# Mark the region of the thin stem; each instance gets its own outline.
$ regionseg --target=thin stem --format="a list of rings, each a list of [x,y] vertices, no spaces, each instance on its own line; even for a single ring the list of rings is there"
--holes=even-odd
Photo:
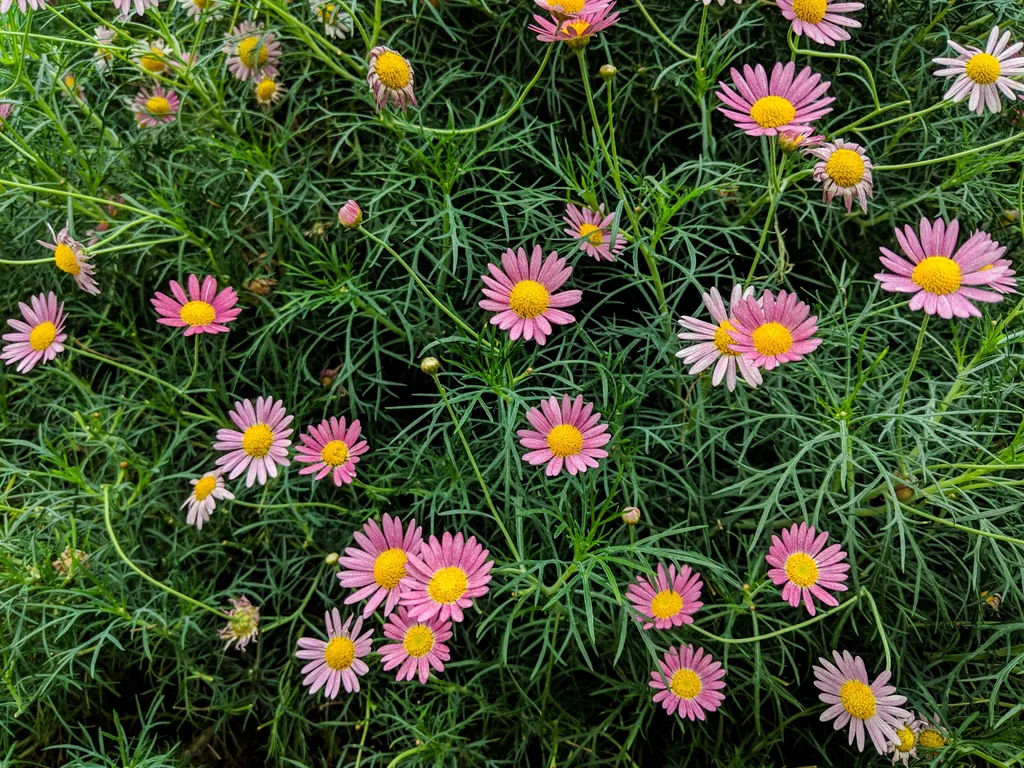
[[[901,508],[909,512],[939,524],[974,535],[989,538],[1018,546],[1024,547],[1024,540],[1000,534],[973,528],[955,523],[938,517],[924,511],[898,501]]]
[[[53,259],[52,257],[43,258],[28,260],[14,260],[0,259],[0,264],[16,266],[34,265],[52,263]]]
[[[318,585],[318,579],[314,578],[308,591],[298,608],[291,614],[286,617],[279,618],[268,625],[262,628],[261,633],[264,634],[272,630],[291,623],[301,616],[312,597]]]
[[[687,59],[697,61],[697,56],[686,51],[673,42],[659,27],[650,15],[640,0],[634,0],[635,4],[649,25],[658,37],[662,39],[669,47],[673,51]],[[707,6],[705,5],[705,15],[707,12]]]
[[[900,170],[926,166],[948,161],[976,154],[1024,139],[1024,131],[1018,131],[999,141],[953,154],[931,159],[922,160],[914,162],[894,165],[874,165],[874,172]]]
[[[382,0],[375,0],[373,23],[373,28],[369,45],[370,50],[371,49],[376,46],[380,37],[382,12]]]
[[[885,660],[885,667],[886,671],[890,671],[892,667],[891,660],[891,654],[883,623],[875,601],[873,597],[868,590],[862,588],[861,593],[868,601],[883,645]]]
[[[895,118],[859,129],[862,132],[870,131],[885,127],[905,121],[925,116],[939,110],[947,107],[954,102],[942,101],[925,109],[914,112]],[[888,109],[898,106],[909,104],[911,102],[903,101],[885,108]],[[859,125],[861,121],[858,121],[845,130],[850,130]],[[873,115],[861,119],[865,120],[875,115]]]
[[[753,261],[746,280],[748,286],[753,279],[767,239],[768,233],[775,216],[775,212],[782,196],[782,186],[778,184],[778,168],[776,156],[776,144],[769,139],[768,143],[769,163],[769,188],[768,192],[770,201],[769,209],[761,233]]]
[[[857,63],[864,71],[868,81],[875,109],[881,111],[881,107],[875,82],[870,66],[860,58],[856,56],[848,54],[835,52],[830,53],[826,52],[797,48],[791,33],[788,37],[789,46],[794,54],[815,57],[851,61]]]
[[[707,637],[727,645],[736,645],[752,643],[784,635],[817,623],[852,606],[857,602],[859,595],[854,595],[853,597],[828,611],[820,613],[813,618],[797,624],[792,624],[769,633],[743,638],[730,638],[719,636],[708,631],[695,624],[691,624],[690,628]],[[865,595],[867,590],[861,590]]]

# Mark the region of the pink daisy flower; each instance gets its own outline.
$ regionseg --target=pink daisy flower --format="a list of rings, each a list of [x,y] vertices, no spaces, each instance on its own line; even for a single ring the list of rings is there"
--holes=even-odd
[[[617,254],[625,248],[626,242],[620,233],[616,233],[615,242],[611,243],[611,229],[615,218],[614,214],[605,215],[602,205],[598,211],[578,208],[572,204],[568,204],[563,221],[569,226],[564,232],[579,241],[579,249],[597,260],[614,261]]]
[[[263,76],[272,78],[277,76],[278,70],[276,66],[281,54],[281,44],[277,40],[274,32],[263,32],[263,24],[246,21],[235,27],[227,36],[228,41],[221,51],[230,55],[227,62],[229,71],[239,80],[244,81],[251,79],[256,80]]]
[[[206,333],[213,334],[227,332],[229,324],[234,321],[241,312],[241,308],[236,308],[238,301],[237,293],[229,286],[217,293],[217,280],[211,275],[205,276],[201,286],[198,277],[193,274],[187,278],[188,294],[175,279],[169,283],[173,298],[159,291],[150,299],[159,316],[157,323],[178,328],[185,328],[184,336]]]
[[[805,153],[820,159],[814,168],[813,178],[823,183],[823,200],[827,205],[838,195],[842,196],[847,212],[851,212],[854,198],[858,200],[863,212],[867,211],[867,198],[873,196],[872,163],[866,155],[863,147],[855,143],[838,139],[834,142],[826,142],[817,147],[805,149]]]
[[[667,629],[693,623],[693,614],[704,605],[700,600],[703,583],[699,573],[693,572],[689,566],[685,565],[677,573],[675,565],[670,565],[667,572],[664,566],[658,563],[655,580],[637,575],[636,582],[627,586],[627,596],[638,613],[649,620],[643,624],[643,630],[658,629]]]
[[[296,658],[310,661],[300,670],[304,677],[303,684],[309,688],[309,693],[313,694],[323,688],[325,697],[334,700],[343,686],[348,694],[360,691],[359,677],[367,673],[368,667],[363,658],[371,652],[372,628],[360,636],[363,619],[350,616],[342,623],[338,609],[334,608],[324,614],[328,641],[303,637],[298,639],[298,649],[295,654]]]
[[[785,154],[791,154],[799,149],[804,150],[821,145],[824,139],[823,135],[812,135],[814,129],[810,127],[797,127],[799,128],[783,130],[778,133],[778,142],[780,147]]]
[[[482,290],[485,298],[478,303],[481,309],[497,313],[489,322],[508,332],[511,340],[531,339],[544,346],[547,336],[552,333],[552,324],[563,325],[574,323],[576,318],[562,309],[579,303],[583,293],[579,290],[571,290],[555,293],[572,275],[572,268],[567,265],[567,260],[552,252],[542,261],[542,246],[536,245],[529,260],[525,248],[520,247],[517,253],[508,248],[502,256],[502,268],[488,263],[489,275],[481,276],[485,286]]]
[[[1024,43],[1009,45],[1010,35],[1008,31],[1001,35],[997,25],[990,32],[984,51],[973,46],[965,47],[949,40],[948,44],[958,53],[958,58],[934,58],[933,62],[943,66],[933,74],[938,77],[955,77],[954,82],[942,98],[958,103],[969,96],[969,109],[980,115],[988,108],[993,114],[1002,111],[1002,95],[1014,102],[1023,97],[1017,92],[1024,91],[1024,83],[1011,79],[1024,73],[1024,58],[1014,56],[1024,47]]]
[[[384,617],[388,616],[399,603],[402,593],[409,589],[411,581],[407,568],[409,558],[419,554],[423,543],[422,529],[413,518],[404,529],[401,520],[384,513],[381,526],[372,518],[365,523],[362,532],[356,531],[354,537],[357,546],[346,548],[344,556],[338,561],[342,569],[337,575],[342,587],[358,590],[344,600],[346,605],[369,598],[363,610],[363,618],[368,618],[384,601]]]
[[[299,475],[316,474],[315,479],[320,480],[331,474],[335,485],[350,484],[356,476],[355,464],[359,461],[359,457],[368,451],[367,441],[358,439],[362,430],[358,419],[346,428],[346,418],[332,418],[324,421],[318,426],[310,426],[306,432],[300,435],[301,445],[297,446],[295,460],[300,463],[313,464],[300,470]]]
[[[724,677],[726,673],[721,664],[702,648],[686,645],[677,651],[674,646],[669,648],[659,663],[659,670],[652,671],[649,686],[657,691],[653,698],[655,703],[660,702],[668,715],[678,714],[681,719],[705,721],[707,712],[715,712],[726,698],[721,691],[725,688]]]
[[[397,681],[411,680],[417,676],[422,685],[428,681],[431,667],[437,672],[444,672],[444,663],[450,659],[450,652],[446,643],[452,636],[451,621],[436,618],[423,622],[410,620],[407,609],[399,607],[397,612],[390,617],[384,628],[384,636],[397,643],[381,645],[378,649],[385,672],[400,667],[396,676]]]
[[[211,513],[215,510],[217,500],[230,500],[235,498],[234,494],[225,487],[221,469],[215,469],[202,476],[189,481],[193,487],[192,491],[183,503],[182,508],[188,506],[186,522],[201,531],[204,524],[210,519]]]
[[[563,394],[561,405],[555,395],[541,402],[539,408],[531,408],[526,415],[528,421],[534,429],[522,429],[517,431],[522,447],[529,449],[522,459],[535,466],[546,463],[545,474],[550,477],[556,476],[565,468],[571,476],[599,466],[598,460],[608,456],[608,452],[602,448],[611,440],[607,424],[598,424],[602,414],[593,411],[593,403],[584,404],[582,395],[578,395],[575,400],[571,400],[568,394]]]
[[[819,665],[814,665],[815,686],[821,691],[819,699],[830,706],[819,717],[822,722],[834,721],[835,731],[849,725],[849,743],[857,742],[858,750],[864,751],[865,730],[879,754],[885,754],[889,746],[897,737],[897,729],[910,718],[910,712],[899,707],[906,702],[905,696],[895,695],[895,687],[886,685],[891,675],[889,671],[882,672],[870,685],[863,660],[845,651],[841,654],[833,650],[834,665],[824,658],[819,658]]]
[[[24,321],[13,318],[6,321],[16,332],[3,334],[2,339],[8,343],[4,345],[0,358],[8,365],[17,364],[17,372],[25,374],[38,364],[52,361],[59,353],[63,352],[67,334],[63,333],[65,317],[63,311],[64,303],[58,304],[54,292],[30,297],[31,307],[20,301],[19,306]]]
[[[489,552],[480,545],[473,535],[466,540],[461,532],[454,535],[446,531],[440,541],[433,535],[424,543],[418,555],[410,555],[408,559],[408,585],[401,597],[402,604],[408,607],[409,615],[413,620],[423,622],[433,619],[460,622],[464,619],[464,610],[472,606],[473,600],[486,594],[492,577],[490,571],[494,563],[488,558]]]
[[[159,0],[113,0],[113,6],[121,13],[121,20],[127,20],[132,14],[134,8],[134,15],[144,15],[149,8],[155,8],[159,5]]]
[[[407,104],[417,105],[414,90],[414,73],[409,61],[395,51],[383,46],[377,46],[370,51],[368,68],[367,81],[374,96],[378,112],[389,102],[405,111]]]
[[[917,747],[919,735],[923,721],[917,719],[911,711],[910,718],[896,729],[896,737],[890,745],[889,750],[892,756],[892,763],[901,762],[907,768],[911,760],[917,757]]]
[[[46,6],[46,0],[18,0],[17,5],[21,13],[26,13],[27,9],[38,10]],[[14,4],[13,0],[0,0],[0,13],[6,13]]]
[[[41,240],[36,243],[54,252],[54,262],[60,270],[73,276],[78,287],[82,290],[93,295],[97,295],[101,292],[93,275],[95,267],[90,263],[91,257],[83,244],[71,237],[67,225],[56,234],[51,226],[47,224],[53,242],[49,243]]]
[[[824,548],[829,535],[826,531],[818,534],[813,526],[802,523],[783,530],[781,538],[773,535],[772,542],[766,561],[773,567],[767,573],[775,585],[785,585],[782,590],[782,598],[795,608],[802,600],[809,614],[813,617],[817,612],[812,598],[816,597],[828,606],[838,606],[838,601],[826,590],[845,591],[849,564],[840,561],[847,559],[847,554],[838,543]]]
[[[8,102],[0,103],[0,130],[2,130],[5,124],[9,119],[14,110],[15,104]]]
[[[809,306],[796,298],[796,293],[779,292],[777,301],[770,290],[766,290],[759,301],[749,298],[742,299],[733,309],[736,319],[735,327],[730,333],[734,341],[729,349],[741,353],[751,364],[771,371],[781,364],[801,360],[803,356],[816,350],[821,343],[821,338],[815,338],[817,316],[809,316]]]
[[[534,0],[537,7],[560,19],[569,19],[583,14],[595,12],[607,7],[612,0]]]
[[[908,307],[914,311],[923,309],[928,314],[939,314],[943,319],[980,317],[981,313],[970,301],[993,303],[1001,302],[1003,294],[1016,292],[1015,283],[1009,261],[1001,258],[1006,250],[987,233],[978,230],[957,249],[959,222],[955,219],[947,225],[941,218],[931,222],[923,218],[920,223],[920,238],[909,225],[894,234],[906,259],[883,247],[880,261],[891,271],[874,274],[884,291],[913,294]]]
[[[753,294],[753,288],[744,289],[736,283],[731,290],[730,307],[728,312],[721,296],[715,287],[702,295],[703,302],[715,323],[711,323],[688,316],[681,317],[678,322],[687,330],[677,335],[680,340],[700,342],[676,352],[676,356],[691,367],[688,373],[695,375],[714,365],[712,384],[717,387],[724,379],[730,392],[735,390],[738,369],[749,386],[756,387],[763,382],[760,371],[743,356],[730,348],[735,339],[729,333],[735,329],[736,321],[733,316],[737,303]]]
[[[845,28],[860,28],[861,23],[844,15],[864,9],[863,2],[836,2],[836,0],[776,0],[778,6],[786,19],[792,22],[791,27],[796,36],[805,35],[819,44],[835,47],[835,43],[851,39]]]
[[[135,114],[136,122],[140,127],[149,128],[174,122],[180,106],[180,101],[177,94],[160,86],[153,86],[152,89],[141,88],[130,108]]]
[[[216,465],[229,474],[228,479],[234,479],[248,469],[245,487],[251,487],[258,478],[260,485],[266,484],[268,477],[277,477],[278,465],[286,467],[290,464],[287,448],[292,444],[288,438],[294,430],[289,426],[294,416],[287,415],[282,402],[268,397],[258,397],[255,408],[249,398],[236,403],[229,416],[240,431],[228,429],[219,429],[213,449],[229,452],[216,459]]]
[[[533,16],[535,24],[529,26],[530,30],[537,33],[537,40],[546,43],[564,41],[571,49],[578,49],[588,45],[591,37],[615,25],[619,18],[618,12],[613,12],[614,1],[606,5],[590,9],[568,19],[559,19],[555,21],[538,15]]]
[[[775,63],[769,79],[763,66],[759,64],[754,68],[744,64],[742,74],[733,67],[730,72],[736,93],[722,81],[717,96],[726,105],[718,110],[731,119],[737,127],[752,136],[768,135],[772,136],[785,131],[801,131],[832,110],[829,105],[836,99],[824,96],[831,83],[821,81],[821,75],[806,67],[797,74],[795,63]]]

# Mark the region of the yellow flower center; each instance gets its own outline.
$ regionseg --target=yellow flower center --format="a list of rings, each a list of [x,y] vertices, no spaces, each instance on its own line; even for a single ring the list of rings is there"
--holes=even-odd
[[[600,228],[593,224],[589,223],[585,223],[579,226],[579,234],[581,238],[586,238],[587,241],[593,245],[598,246],[602,245],[604,241],[603,234]]]
[[[140,58],[139,63],[141,67],[149,73],[156,74],[162,73],[167,67],[165,61],[159,57],[162,52],[157,48],[151,46],[151,51],[155,56],[145,55]]]
[[[197,501],[203,501],[214,491],[217,485],[217,478],[212,475],[207,475],[200,479],[194,487],[194,496]]]
[[[585,0],[546,0],[549,7],[560,6],[562,14],[576,14],[582,11],[585,6]]]
[[[670,683],[670,687],[673,693],[681,699],[686,700],[691,700],[697,697],[700,693],[702,689],[702,685],[699,675],[694,671],[690,669],[680,669],[673,674]]]
[[[205,10],[210,4],[213,0],[191,0],[194,6],[201,10]]]
[[[961,284],[961,268],[956,262],[946,256],[929,256],[916,265],[912,274],[912,280],[926,292],[937,295],[946,295],[956,292]]]
[[[70,74],[65,75],[63,79],[64,84],[69,88],[73,88],[76,83],[76,79],[74,75],[69,73]]]
[[[577,427],[565,424],[560,424],[553,427],[547,435],[546,440],[548,448],[556,456],[562,458],[579,454],[583,447],[583,434]]]
[[[849,680],[842,684],[839,695],[843,706],[852,717],[862,720],[867,720],[874,716],[876,711],[876,699],[869,686],[859,681]]]
[[[248,428],[243,435],[242,444],[243,449],[247,455],[256,458],[260,458],[266,455],[272,446],[273,442],[273,434],[270,428],[264,423],[258,423]]]
[[[161,96],[154,96],[147,99],[145,103],[146,108],[149,113],[155,115],[163,115],[170,114],[171,110],[170,102],[165,98]]]
[[[197,300],[192,300],[183,305],[179,312],[179,316],[181,320],[191,326],[203,326],[208,325],[214,322],[216,318],[216,313],[212,305],[206,302]]]
[[[921,731],[918,737],[918,742],[922,747],[930,749],[938,749],[946,746],[946,739],[937,729],[928,728]]]
[[[827,0],[794,0],[793,5],[793,9],[794,13],[798,19],[804,22],[812,24],[819,24],[824,18],[827,11]]]
[[[549,305],[550,294],[542,284],[532,280],[523,280],[516,283],[510,295],[509,304],[511,309],[519,316],[525,319],[531,319],[543,314],[547,309]]]
[[[834,183],[841,187],[847,188],[855,186],[863,178],[865,171],[865,164],[863,158],[858,152],[848,149],[837,149],[831,156],[825,166],[825,172]]]
[[[406,553],[402,549],[392,548],[383,552],[376,557],[374,564],[374,580],[378,586],[388,590],[395,589],[406,575],[405,565],[407,561]]]
[[[803,552],[796,552],[788,556],[785,565],[785,571],[789,581],[802,588],[808,588],[816,584],[819,572],[817,564],[813,557]]]
[[[912,729],[906,726],[896,729],[898,742],[897,747],[899,752],[908,752],[915,748],[916,741],[916,737]]]
[[[787,99],[779,96],[770,95],[758,99],[750,109],[750,116],[760,127],[765,129],[776,128],[787,124],[795,118],[796,110],[793,104]]]
[[[270,101],[276,92],[277,88],[276,82],[270,78],[265,78],[258,83],[256,90],[258,100],[262,102],[266,102]]]
[[[240,639],[247,638],[258,630],[258,621],[252,607],[239,610],[231,616],[229,622],[232,632],[235,637]]]
[[[405,88],[409,84],[411,77],[411,70],[409,64],[400,54],[390,51],[386,51],[376,58],[376,73],[381,82],[389,89],[398,90]]]
[[[346,637],[335,637],[328,642],[324,652],[324,658],[327,666],[333,670],[344,670],[349,668],[355,660],[356,649],[353,641]]]
[[[717,350],[724,356],[738,356],[740,353],[731,350],[729,346],[735,342],[728,331],[735,330],[735,326],[728,320],[724,320],[718,327],[714,336],[714,343]]]
[[[411,657],[420,658],[428,654],[433,648],[435,641],[435,637],[433,631],[428,627],[420,623],[409,628],[406,633],[403,642],[403,646],[405,650]]]
[[[586,32],[591,25],[586,21],[582,19],[577,19],[573,21],[569,21],[562,25],[561,32],[566,35],[570,34],[569,30],[575,31],[575,37],[582,37],[586,36]]]
[[[64,244],[58,244],[54,252],[54,259],[57,267],[67,273],[74,275],[79,275],[81,268],[76,255],[72,248]]]
[[[768,356],[783,354],[793,346],[793,337],[789,330],[781,324],[776,322],[761,324],[752,334],[752,341],[755,348],[761,355]]]
[[[237,48],[238,57],[243,64],[250,69],[255,69],[259,66],[266,64],[269,54],[267,47],[260,44],[260,38],[256,36],[249,36],[240,41]]]
[[[650,605],[650,609],[653,616],[658,619],[665,619],[676,615],[682,610],[683,604],[682,597],[677,593],[669,588],[656,594]]]
[[[57,332],[56,326],[52,322],[44,321],[31,330],[29,342],[33,350],[38,351],[42,351],[48,349],[55,339]]]
[[[454,603],[461,598],[468,588],[468,581],[467,574],[459,567],[452,566],[437,570],[428,583],[428,594],[434,602],[442,605]]]
[[[966,63],[965,70],[968,77],[977,84],[988,85],[995,83],[1001,73],[1001,65],[998,59],[989,53],[976,53]]]
[[[341,440],[332,440],[325,445],[321,452],[321,458],[323,462],[332,467],[336,467],[343,464],[347,461],[349,454],[349,449],[346,443]]]

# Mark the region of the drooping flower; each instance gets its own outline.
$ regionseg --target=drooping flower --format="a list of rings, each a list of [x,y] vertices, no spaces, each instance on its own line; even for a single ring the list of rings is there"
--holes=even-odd
[[[338,3],[327,0],[309,0],[310,8],[323,25],[325,34],[329,37],[343,40],[349,37],[353,30],[353,21],[351,16],[345,8]]]
[[[450,652],[446,642],[452,637],[451,622],[437,618],[418,622],[411,619],[405,607],[400,606],[384,626],[384,637],[398,642],[383,645],[378,648],[384,671],[390,671],[398,666],[397,681],[411,680],[417,676],[422,685],[427,682],[432,667],[436,672],[444,672],[444,663],[450,659]]]
[[[324,614],[328,641],[303,637],[298,639],[298,649],[295,654],[298,659],[310,661],[302,669],[303,685],[309,687],[309,693],[313,694],[323,688],[325,697],[334,700],[342,687],[350,694],[360,691],[359,677],[367,673],[368,667],[363,658],[370,653],[373,628],[361,634],[363,619],[350,616],[342,623],[338,609],[334,608]]]
[[[52,567],[61,575],[66,576],[74,576],[78,569],[84,569],[88,570],[90,567],[88,553],[82,550],[73,548],[68,544],[57,559],[51,562]]]
[[[73,71],[67,71],[60,78],[63,94],[68,99],[81,101],[85,101],[85,91],[81,84],[77,82],[77,77]]]
[[[585,11],[570,18],[553,20],[537,15],[533,15],[534,23],[529,26],[529,30],[537,33],[537,40],[545,43],[564,42],[570,49],[578,49],[587,45],[592,37],[616,24],[619,19],[619,13],[613,10],[615,3],[611,2],[606,5]]]
[[[771,291],[766,290],[758,301],[750,297],[742,299],[733,309],[736,320],[734,329],[729,332],[733,339],[730,349],[743,355],[749,363],[770,371],[781,364],[801,360],[803,356],[817,349],[822,340],[813,336],[817,329],[817,316],[809,316],[809,305],[797,299],[796,293],[780,291],[776,300]]]
[[[399,603],[403,592],[410,588],[411,582],[407,566],[410,557],[420,554],[423,543],[422,529],[413,518],[403,527],[401,520],[384,513],[381,526],[372,518],[364,524],[362,532],[356,531],[353,535],[357,546],[346,548],[345,555],[338,560],[342,570],[337,574],[341,586],[358,590],[345,599],[345,605],[369,598],[363,610],[363,618],[367,618],[384,602],[383,616],[387,617]]]
[[[0,354],[0,359],[4,360],[6,365],[17,364],[17,372],[26,373],[38,364],[51,362],[59,353],[63,352],[67,335],[63,331],[65,319],[62,303],[58,305],[56,295],[52,292],[30,297],[31,307],[20,301],[19,306],[24,321],[10,317],[7,322],[16,332],[3,334],[2,339],[7,342]]]
[[[593,13],[607,7],[612,0],[534,0],[537,7],[549,13],[557,19],[570,19],[588,13]]]
[[[234,479],[247,470],[246,486],[251,487],[257,479],[260,485],[266,484],[268,477],[277,477],[278,466],[287,467],[290,463],[287,450],[291,443],[289,437],[294,430],[289,426],[294,417],[287,414],[281,401],[262,396],[257,398],[255,408],[249,398],[236,403],[228,415],[239,430],[219,429],[213,449],[228,452],[217,458],[216,465],[229,473],[228,479]]]
[[[614,214],[605,215],[603,206],[597,211],[581,209],[571,203],[567,205],[566,214],[563,220],[568,226],[564,233],[579,241],[579,249],[597,260],[614,261],[617,254],[625,248],[626,242],[620,233],[616,233],[615,242],[611,244],[611,231],[615,218]]]
[[[608,452],[602,448],[611,440],[607,424],[599,424],[601,413],[593,411],[594,403],[584,403],[582,394],[571,400],[568,394],[564,394],[561,402],[554,396],[541,401],[539,408],[531,408],[525,416],[533,429],[522,429],[517,431],[522,446],[529,451],[523,455],[523,460],[534,466],[546,463],[545,474],[550,477],[557,476],[564,468],[571,476],[599,466],[598,460],[608,456]]]
[[[637,612],[646,619],[643,625],[643,630],[658,629],[667,629],[693,623],[693,614],[704,605],[700,600],[703,584],[700,574],[692,571],[688,565],[684,565],[677,573],[675,565],[670,565],[667,572],[663,564],[658,563],[654,580],[637,575],[636,582],[627,586],[627,595]]]
[[[1024,58],[1015,56],[1024,47],[1024,43],[1019,42],[1009,46],[1010,31],[1001,34],[997,25],[991,29],[984,51],[974,46],[964,47],[949,39],[948,43],[958,54],[957,58],[938,57],[932,61],[943,67],[933,73],[938,77],[956,77],[943,99],[958,102],[969,96],[968,108],[980,115],[987,109],[994,113],[1001,112],[1003,95],[1015,103],[1021,95],[1017,92],[1024,91],[1024,83],[1011,79],[1024,73]]]
[[[816,611],[813,598],[817,598],[829,606],[838,606],[838,600],[826,590],[846,591],[847,573],[850,567],[848,563],[840,562],[847,558],[847,554],[838,543],[825,547],[829,534],[825,532],[817,533],[814,527],[805,522],[783,530],[781,538],[774,536],[766,560],[772,567],[767,574],[775,585],[785,585],[782,590],[782,598],[795,608],[802,600],[809,614],[814,617]]]
[[[408,557],[408,586],[401,595],[401,603],[408,608],[410,618],[421,622],[433,619],[460,622],[464,619],[464,610],[471,607],[474,600],[486,594],[492,577],[490,573],[493,564],[488,551],[479,544],[474,535],[466,539],[460,531],[453,536],[445,531],[440,541],[433,535],[424,543],[419,553]]]
[[[409,61],[395,51],[384,46],[377,46],[370,50],[367,80],[375,99],[377,110],[380,111],[389,102],[405,111],[407,104],[417,105],[414,90],[414,72]]]
[[[916,719],[911,711],[909,719],[896,729],[896,737],[890,745],[893,765],[897,762],[902,762],[905,767],[909,765],[909,761],[917,756],[917,748],[918,736],[921,721]]]
[[[237,600],[231,598],[232,609],[228,613],[228,624],[218,632],[221,639],[226,641],[224,650],[229,650],[233,644],[238,651],[244,652],[249,643],[257,637],[259,632],[260,612],[259,606],[252,604],[244,594]]]
[[[730,335],[737,323],[734,317],[735,309],[741,300],[753,294],[753,288],[744,289],[736,283],[732,288],[728,312],[717,288],[712,287],[708,293],[702,294],[703,303],[714,320],[714,324],[688,316],[681,317],[678,322],[687,330],[677,335],[680,340],[698,342],[675,353],[684,363],[691,366],[689,373],[695,375],[714,365],[712,384],[717,387],[724,379],[730,392],[735,390],[738,369],[749,386],[756,387],[763,382],[760,371],[742,355],[731,348],[734,338]]]
[[[173,298],[159,291],[151,298],[151,302],[160,316],[156,322],[172,327],[185,328],[184,336],[206,333],[213,335],[229,331],[228,325],[236,319],[242,310],[237,307],[238,297],[233,288],[227,287],[218,292],[217,280],[211,275],[204,276],[201,287],[198,277],[192,273],[187,280],[188,294],[175,279],[169,282]]]
[[[1003,294],[1016,292],[1015,283],[1009,261],[1001,258],[1006,250],[987,233],[977,230],[957,249],[959,222],[955,219],[947,225],[941,218],[931,222],[923,218],[920,223],[920,238],[909,225],[894,232],[905,258],[882,246],[880,261],[890,271],[874,274],[884,291],[913,294],[908,307],[914,311],[923,309],[928,314],[939,314],[943,319],[981,317],[981,312],[970,302],[975,301],[994,303],[1002,301]]]
[[[133,10],[135,15],[143,16],[149,8],[155,8],[159,5],[159,0],[113,0],[113,5],[121,14],[121,20],[127,20],[131,16]]]
[[[187,14],[191,19],[195,20],[199,19],[202,15],[207,13],[216,8],[217,3],[213,0],[180,0],[181,4],[185,9]]]
[[[347,427],[345,418],[330,417],[318,426],[310,425],[306,433],[299,434],[301,444],[297,446],[295,460],[300,463],[312,464],[300,470],[299,475],[315,474],[315,480],[320,480],[331,474],[334,485],[351,484],[356,475],[356,464],[361,456],[369,450],[367,440],[360,440],[361,426],[359,420],[355,420]]]
[[[90,262],[91,258],[86,249],[81,243],[70,236],[68,226],[63,227],[59,232],[55,232],[52,226],[48,222],[47,227],[51,235],[52,242],[38,240],[38,244],[54,252],[54,263],[60,270],[73,276],[78,287],[82,290],[93,295],[97,295],[101,292],[93,276],[94,267]]]
[[[135,115],[137,124],[143,128],[150,128],[174,122],[180,105],[180,100],[176,93],[157,85],[151,89],[141,88],[130,106]]]
[[[217,500],[230,500],[235,498],[234,494],[225,487],[221,469],[215,469],[191,481],[192,491],[181,506],[188,507],[186,521],[188,525],[194,525],[199,531],[209,519],[216,506]]]
[[[842,196],[848,213],[851,212],[854,199],[858,200],[863,211],[867,211],[867,198],[873,196],[872,163],[859,144],[837,139],[833,142],[826,142],[817,147],[807,148],[804,153],[820,159],[814,168],[813,179],[823,182],[823,200],[827,205],[838,195]]]
[[[513,341],[522,338],[544,345],[548,336],[552,333],[552,325],[566,325],[575,322],[575,317],[562,309],[579,303],[582,297],[581,290],[569,290],[555,293],[572,275],[572,268],[553,251],[544,260],[541,245],[535,245],[529,259],[525,248],[520,247],[517,252],[508,248],[503,255],[501,268],[494,264],[488,264],[489,275],[482,275],[484,299],[478,303],[483,310],[496,313],[489,322],[508,332]]]
[[[113,60],[113,53],[105,47],[98,47],[94,53],[94,66],[97,71],[102,73],[109,69]],[[96,27],[94,31],[94,36],[96,43],[100,46],[110,46],[116,34],[114,30],[106,26],[101,25]]]
[[[791,154],[795,152],[799,149],[804,150],[821,145],[824,138],[822,135],[813,135],[813,128],[809,127],[800,127],[796,129],[788,129],[779,132],[777,138],[781,150],[786,154]]]
[[[833,110],[829,105],[836,99],[824,96],[831,84],[821,80],[821,75],[806,67],[797,74],[795,64],[790,62],[785,64],[777,63],[773,67],[770,80],[763,66],[759,64],[753,68],[744,64],[742,73],[734,68],[729,70],[736,92],[722,81],[717,96],[725,104],[718,110],[731,119],[737,127],[752,136],[768,135],[772,136],[785,131],[800,131],[812,126],[813,122]]]
[[[670,647],[659,663],[659,669],[652,671],[649,686],[657,691],[653,698],[655,703],[660,702],[668,715],[678,714],[681,719],[705,721],[707,713],[717,711],[726,697],[721,691],[726,687],[723,679],[726,673],[721,664],[702,648],[686,645],[676,650],[675,646]]]
[[[889,746],[897,737],[897,729],[910,718],[910,713],[900,706],[906,702],[906,697],[895,694],[895,687],[886,685],[892,673],[884,671],[870,684],[863,660],[845,651],[841,654],[833,650],[834,664],[823,658],[819,658],[819,664],[812,667],[820,700],[829,706],[820,717],[821,722],[834,721],[835,731],[849,725],[849,744],[857,743],[858,751],[863,751],[865,743],[865,731],[879,754],[885,754]]]
[[[133,61],[145,72],[154,76],[161,76],[169,74],[172,70],[174,65],[173,58],[174,54],[161,39],[152,39],[140,46],[133,57]]]
[[[46,0],[18,0],[17,5],[21,13],[26,13],[27,9],[38,10],[44,8],[46,4]],[[14,5],[14,0],[0,0],[0,13],[5,13]]]
[[[256,80],[262,77],[276,77],[278,73],[276,65],[281,53],[281,45],[273,31],[263,32],[263,24],[246,21],[236,26],[227,36],[227,42],[222,50],[229,55],[227,63],[229,71],[239,80],[244,81],[251,79]]]
[[[356,228],[363,222],[363,214],[360,207],[356,201],[349,199],[344,205],[339,208],[337,215],[339,222],[343,227],[350,228]]]
[[[863,9],[863,3],[832,0],[775,0],[785,18],[792,22],[791,27],[796,36],[805,35],[819,44],[834,47],[836,43],[850,39],[850,35],[846,28],[861,28],[861,23],[845,15]]]
[[[260,107],[268,110],[274,106],[283,96],[287,89],[285,85],[277,81],[271,77],[263,76],[254,85],[254,91],[256,99]]]

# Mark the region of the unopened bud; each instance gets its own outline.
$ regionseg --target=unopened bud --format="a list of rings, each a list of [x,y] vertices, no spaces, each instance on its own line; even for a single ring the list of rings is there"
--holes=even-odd
[[[639,523],[641,516],[641,512],[639,508],[635,507],[626,507],[621,514],[621,519],[623,523],[629,526],[634,526]]]
[[[325,564],[330,565],[335,565],[339,560],[339,554],[336,552],[332,552],[325,557]]]
[[[903,503],[907,503],[913,499],[914,495],[914,491],[907,486],[900,484],[895,486],[895,492],[897,500]]]
[[[361,208],[355,201],[350,199],[338,210],[338,219],[341,225],[347,228],[354,228],[361,225],[363,218]]]
[[[606,81],[613,79],[617,73],[617,68],[610,64],[605,64],[600,67],[599,73],[602,78]]]
[[[420,366],[421,370],[426,374],[433,376],[437,373],[440,367],[440,363],[437,358],[431,357],[427,357],[422,360]]]

